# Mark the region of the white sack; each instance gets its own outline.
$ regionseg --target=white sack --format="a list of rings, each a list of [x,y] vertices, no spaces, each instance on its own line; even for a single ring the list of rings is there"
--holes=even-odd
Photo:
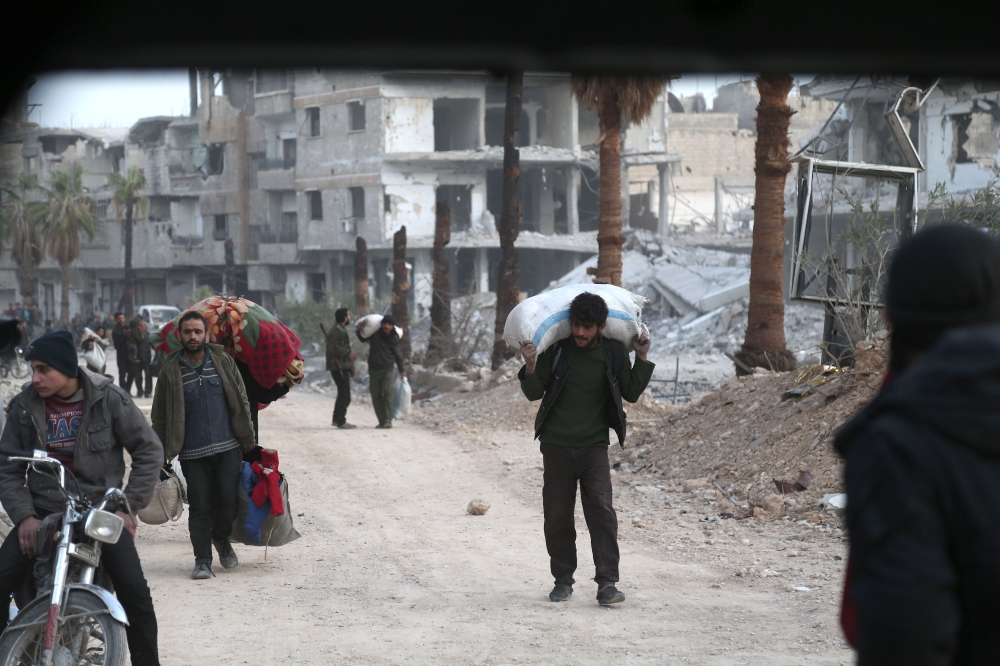
[[[558,341],[571,336],[571,325],[569,319],[569,309],[571,301],[580,294],[587,292],[602,296],[609,310],[606,328],[603,333],[605,337],[622,342],[628,351],[640,332],[642,306],[646,298],[616,286],[600,284],[577,284],[563,287],[528,298],[517,305],[508,316],[504,328],[503,339],[510,347],[518,346],[525,341],[531,341],[539,354]]]
[[[376,332],[381,325],[383,315],[377,314],[371,314],[359,319],[356,326],[361,325],[361,336],[368,339]],[[395,326],[396,333],[401,339],[403,336],[403,331],[399,326]]]

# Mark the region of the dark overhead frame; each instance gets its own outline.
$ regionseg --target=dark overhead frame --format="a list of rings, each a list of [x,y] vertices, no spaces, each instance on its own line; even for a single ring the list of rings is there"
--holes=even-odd
[[[501,73],[509,69],[563,71],[753,72],[857,72],[984,77],[1000,75],[1000,2],[950,1],[805,3],[786,0],[664,0],[657,2],[621,4],[583,0],[575,2],[488,3],[465,0],[430,2],[387,0],[381,2],[296,0],[278,3],[249,0],[142,2],[119,0],[82,0],[68,11],[58,6],[21,0],[3,12],[9,35],[0,45],[0,102],[7,103],[31,73],[66,69],[287,66],[473,68]]]

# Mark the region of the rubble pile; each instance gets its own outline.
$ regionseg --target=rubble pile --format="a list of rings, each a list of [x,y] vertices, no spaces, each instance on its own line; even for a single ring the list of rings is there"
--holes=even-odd
[[[873,397],[880,384],[886,360],[886,335],[883,331],[876,340],[858,345],[856,368],[833,373],[799,399],[788,394],[803,370],[786,373],[759,372],[747,377],[733,379],[682,412],[649,423],[632,419],[631,447],[615,456],[614,465],[620,474],[629,475],[640,473],[662,478],[688,492],[712,493],[724,512],[770,518],[786,513],[791,515],[816,512],[824,495],[841,492],[841,463],[831,446],[835,432]],[[779,495],[779,486],[794,486],[804,471],[808,473],[807,489]]]

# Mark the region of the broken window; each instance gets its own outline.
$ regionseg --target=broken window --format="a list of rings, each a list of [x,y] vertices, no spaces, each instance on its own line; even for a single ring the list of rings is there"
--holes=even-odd
[[[359,101],[353,101],[347,103],[349,126],[349,131],[364,131],[366,127],[365,107],[363,102]]]
[[[219,241],[225,241],[228,237],[228,230],[227,215],[223,214],[218,214],[214,216],[213,239]]]
[[[282,139],[282,148],[283,168],[289,169],[295,168],[297,148],[296,140],[294,138],[290,139]]]
[[[355,220],[359,220],[364,219],[365,215],[364,187],[351,187],[349,190],[351,209],[351,217]]]
[[[309,126],[309,136],[314,137],[320,136],[321,129],[320,120],[320,111],[319,107],[307,107],[306,110],[307,121]]]
[[[459,99],[441,98],[434,100],[433,109],[433,118],[435,151],[465,150],[479,148],[480,127],[479,99]]]
[[[391,213],[391,195],[385,193],[384,198],[384,213]]]
[[[971,113],[952,116],[954,131],[954,158],[956,164],[965,163],[976,163],[985,168],[992,168],[996,163],[996,156],[1000,148],[1000,137],[997,132],[992,114],[987,111],[976,109]]]
[[[321,191],[317,190],[308,191],[310,214],[310,219],[315,220],[323,220],[322,199]]]
[[[449,185],[437,187],[437,201],[447,204],[450,211],[452,231],[464,231],[469,229],[471,225],[471,185]]]
[[[206,171],[207,175],[218,175],[223,173],[225,166],[225,144],[218,143],[207,146],[207,150]]]
[[[314,302],[321,303],[325,301],[326,287],[326,275],[323,273],[310,273],[308,277],[311,298]]]
[[[283,69],[267,69],[265,70],[257,70],[256,75],[256,94],[260,94],[288,90],[287,78],[287,70]]]

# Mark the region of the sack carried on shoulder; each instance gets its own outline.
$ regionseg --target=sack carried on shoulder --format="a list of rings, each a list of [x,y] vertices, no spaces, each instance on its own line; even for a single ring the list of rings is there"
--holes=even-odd
[[[166,479],[159,481],[155,488],[152,500],[146,507],[138,511],[137,516],[142,522],[152,525],[157,525],[179,520],[183,513],[183,496],[181,484],[178,478],[172,474],[168,474]]]

